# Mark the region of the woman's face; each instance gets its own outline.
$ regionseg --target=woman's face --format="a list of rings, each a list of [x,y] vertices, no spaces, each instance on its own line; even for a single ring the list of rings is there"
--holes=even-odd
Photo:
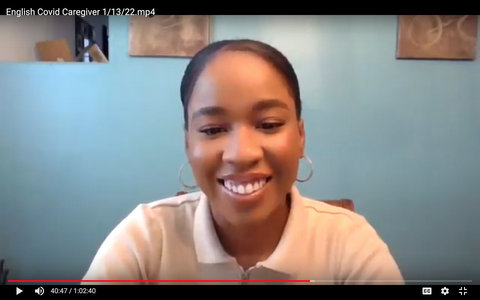
[[[224,51],[209,62],[198,78],[192,93],[188,107],[188,129],[186,133],[186,150],[197,184],[208,197],[215,221],[232,225],[256,223],[266,219],[281,207],[285,207],[286,195],[290,190],[297,176],[298,162],[303,154],[305,140],[303,122],[297,120],[294,100],[290,94],[286,80],[273,66],[255,54],[239,51]]]

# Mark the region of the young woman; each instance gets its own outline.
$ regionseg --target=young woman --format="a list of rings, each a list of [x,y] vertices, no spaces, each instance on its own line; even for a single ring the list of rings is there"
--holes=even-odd
[[[402,275],[387,246],[365,218],[353,212],[302,196],[294,185],[300,160],[304,158],[311,164],[305,153],[305,134],[301,111],[300,91],[296,73],[286,57],[276,49],[262,42],[250,40],[225,40],[212,43],[193,57],[186,69],[181,85],[181,93],[185,125],[184,131],[186,153],[200,192],[192,193],[140,205],[114,229],[99,249],[84,279],[101,280],[296,280],[307,279],[329,284],[403,283]]]

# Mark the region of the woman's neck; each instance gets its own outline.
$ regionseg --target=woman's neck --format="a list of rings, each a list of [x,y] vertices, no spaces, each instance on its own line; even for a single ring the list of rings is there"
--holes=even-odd
[[[226,222],[220,222],[214,221],[215,227],[220,241],[227,253],[236,258],[239,265],[246,269],[253,266],[258,262],[264,260],[270,256],[278,245],[284,230],[289,214],[289,201],[285,201],[284,205],[280,206],[265,219],[258,222],[252,223],[233,224]]]

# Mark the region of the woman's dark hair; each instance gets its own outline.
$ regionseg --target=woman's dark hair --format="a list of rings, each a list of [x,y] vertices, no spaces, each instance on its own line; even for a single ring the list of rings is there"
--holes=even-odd
[[[188,106],[194,87],[199,76],[209,62],[218,54],[224,51],[246,51],[257,55],[274,66],[286,79],[291,95],[295,102],[297,119],[300,119],[301,113],[301,103],[299,86],[296,74],[291,64],[285,56],[280,51],[265,43],[258,41],[246,39],[239,39],[235,40],[224,40],[213,42],[198,52],[191,60],[187,66],[182,79],[180,89],[181,97],[184,113],[185,130],[188,130]]]

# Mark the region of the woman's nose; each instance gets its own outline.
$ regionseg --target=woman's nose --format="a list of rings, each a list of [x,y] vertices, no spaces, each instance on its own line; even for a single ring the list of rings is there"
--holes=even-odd
[[[229,134],[225,146],[223,154],[223,160],[228,163],[242,166],[246,165],[247,166],[254,164],[260,160],[263,156],[263,152],[260,142],[253,129],[246,126],[240,126],[233,129]]]

